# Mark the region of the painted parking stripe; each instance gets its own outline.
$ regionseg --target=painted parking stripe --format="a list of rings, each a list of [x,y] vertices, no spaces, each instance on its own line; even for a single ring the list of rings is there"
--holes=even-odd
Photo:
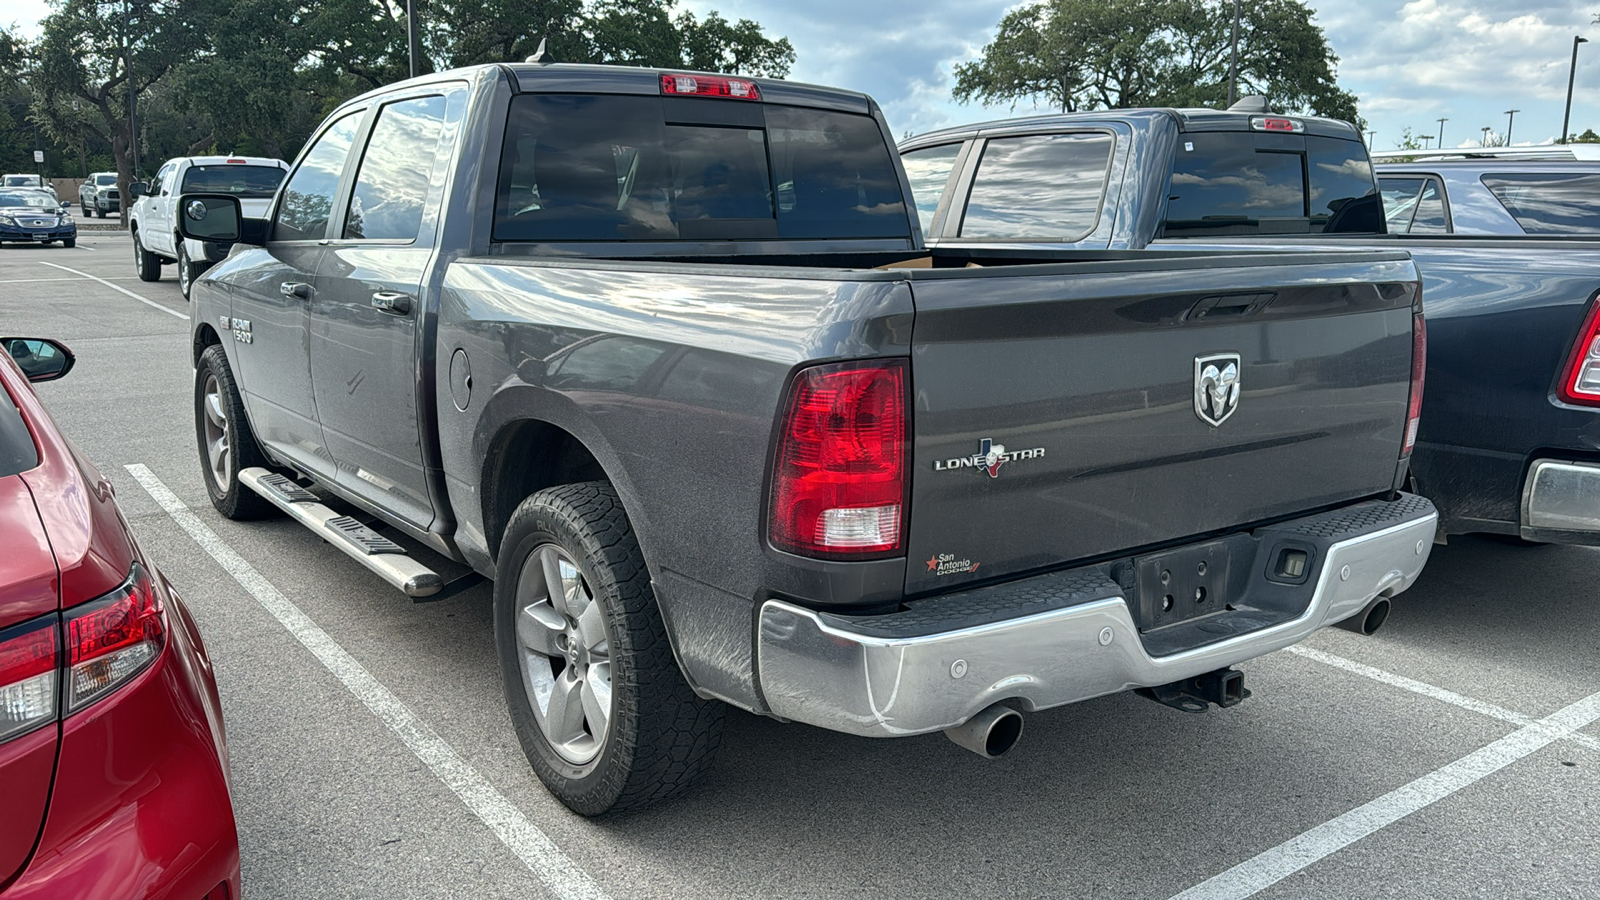
[[[64,266],[49,262],[40,261],[42,265],[53,267],[102,284],[158,310],[181,319],[188,321],[190,316],[148,299],[100,277],[95,276]]]
[[[412,751],[556,896],[568,900],[609,900],[604,891],[572,860],[446,742],[291,601],[209,528],[145,466],[135,463],[124,467],[179,526],[300,642]]]
[[[1525,727],[1534,721],[1533,717],[1432,685],[1302,645],[1285,648],[1288,652],[1314,660],[1333,667],[1471,711],[1481,715]],[[1568,740],[1600,752],[1600,741],[1584,733],[1575,733]]]
[[[1528,725],[1468,755],[1270,849],[1174,896],[1171,900],[1242,900],[1383,828],[1446,797],[1555,742],[1563,740],[1600,719],[1600,693],[1595,693]]]

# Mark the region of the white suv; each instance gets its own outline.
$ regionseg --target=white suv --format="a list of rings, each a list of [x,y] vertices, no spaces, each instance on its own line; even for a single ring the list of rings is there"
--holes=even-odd
[[[141,280],[149,282],[160,280],[162,264],[177,264],[179,287],[187,300],[193,281],[209,267],[201,242],[179,238],[176,227],[176,202],[181,193],[220,193],[238,197],[243,217],[264,219],[277,188],[290,167],[280,159],[230,156],[200,156],[169,159],[150,182],[130,185],[130,220],[137,274]]]

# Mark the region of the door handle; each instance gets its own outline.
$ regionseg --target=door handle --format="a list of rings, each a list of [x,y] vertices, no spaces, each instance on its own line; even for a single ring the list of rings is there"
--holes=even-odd
[[[406,315],[410,313],[412,299],[411,295],[401,292],[380,291],[371,295],[371,304],[373,308],[396,315]]]
[[[286,282],[280,284],[280,292],[283,296],[305,300],[310,298],[312,291],[310,284],[296,282]]]

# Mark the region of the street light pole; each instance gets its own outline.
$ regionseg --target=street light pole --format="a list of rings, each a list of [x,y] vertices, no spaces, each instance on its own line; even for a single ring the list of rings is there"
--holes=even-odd
[[[1238,36],[1240,17],[1240,0],[1234,0],[1233,7],[1233,14],[1230,63],[1227,98],[1227,106],[1231,107],[1236,99],[1236,83],[1238,67]]]
[[[1522,110],[1516,109],[1506,110],[1508,117],[1508,128],[1506,133],[1504,146],[1509,148],[1512,144],[1511,139],[1514,120],[1514,115]]]
[[[124,0],[124,64],[128,87],[129,151],[130,156],[131,176],[134,180],[138,180],[139,161],[138,156],[138,138],[136,112],[136,92],[132,61],[131,18],[131,0]],[[122,207],[126,209],[125,202]]]
[[[1367,144],[1370,150],[1371,146],[1372,147],[1375,130],[1369,130],[1366,132],[1367,140]]]
[[[1433,139],[1433,135],[1424,135],[1420,138],[1424,145],[1422,149],[1425,151],[1430,149],[1428,145]]]
[[[1481,130],[1483,134],[1480,144],[1481,147],[1488,147],[1487,141],[1488,135],[1493,128],[1489,126],[1484,126]]]
[[[409,70],[409,77],[416,78],[418,73],[416,46],[414,0],[406,0],[406,12]]]
[[[1440,125],[1439,135],[1437,140],[1438,148],[1442,150],[1443,148],[1443,138],[1444,124],[1449,118],[1439,118],[1438,121]]]
[[[1579,44],[1588,42],[1585,38],[1575,35],[1574,37],[1569,75],[1569,81],[1562,130],[1558,143],[1566,144],[1567,140],[1577,57]]]

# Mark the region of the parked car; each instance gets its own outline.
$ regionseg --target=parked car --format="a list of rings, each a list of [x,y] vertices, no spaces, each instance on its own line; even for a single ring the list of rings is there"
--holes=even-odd
[[[1418,273],[1402,252],[1274,253],[928,252],[883,115],[867,95],[779,80],[612,67],[519,64],[479,66],[402,82],[343,103],[312,136],[264,221],[243,220],[235,197],[184,192],[177,226],[188,240],[239,243],[194,286],[195,420],[199,460],[213,506],[230,519],[283,511],[408,595],[434,598],[493,579],[495,632],[511,723],[537,775],[569,807],[588,816],[670,797],[710,766],[726,704],[869,738],[940,732],[985,757],[1005,753],[1020,734],[1021,714],[1133,688],[1190,712],[1243,699],[1241,663],[1341,621],[1370,631],[1423,568],[1435,534],[1432,504],[1400,490],[1423,386]],[[474,571],[456,582],[324,501],[331,496]],[[1218,296],[1276,296],[1272,314],[1241,323],[1183,315]]]
[[[177,235],[175,205],[179,193],[201,192],[223,194],[238,198],[246,216],[263,217],[288,167],[279,159],[231,156],[178,157],[165,162],[150,183],[138,182],[130,185],[130,225],[138,278],[151,283],[160,279],[162,265],[175,264],[181,293],[187,300],[194,279],[210,265],[204,249],[199,242],[184,242]]]
[[[69,211],[71,202],[58,202],[53,195],[43,191],[27,188],[0,188],[0,247],[6,242],[48,245],[58,241],[65,247],[75,247],[77,228]]]
[[[1089,112],[980,123],[914,137],[900,145],[933,246],[950,253],[1004,247],[1039,253],[1063,247],[1169,253],[1193,250],[1396,250],[1408,252],[1421,270],[1428,331],[1428,387],[1411,468],[1414,488],[1438,504],[1441,535],[1490,532],[1516,542],[1600,543],[1600,457],[1593,436],[1600,427],[1600,239],[1386,234],[1380,197],[1361,134],[1346,122],[1252,110],[1149,109]],[[1270,295],[1220,294],[1203,315],[1247,321],[1270,317],[1278,301]],[[1262,350],[1286,361],[1285,346],[1275,341]]]
[[[120,197],[117,172],[100,172],[91,174],[79,187],[79,200],[82,213],[88,218],[97,214],[102,217],[120,211]]]
[[[1534,161],[1514,159],[1438,159],[1376,165],[1389,233],[1404,234],[1551,235],[1600,235],[1600,161]]]
[[[111,485],[60,432],[28,383],[62,377],[71,369],[73,356],[53,340],[6,337],[0,367],[0,697],[0,778],[5,802],[0,821],[0,899],[160,897],[227,900],[240,897],[239,849],[231,801],[222,715],[212,667],[194,622],[177,593],[143,552],[118,507]]]
[[[53,185],[41,176],[37,174],[7,174],[0,177],[0,188],[31,188],[47,192],[54,198],[57,193]]]

